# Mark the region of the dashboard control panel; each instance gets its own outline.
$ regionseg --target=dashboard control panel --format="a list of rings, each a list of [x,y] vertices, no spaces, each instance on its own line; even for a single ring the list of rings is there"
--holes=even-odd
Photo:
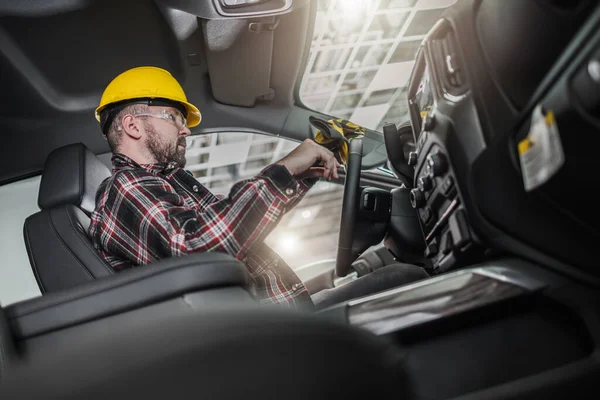
[[[448,270],[456,263],[459,253],[463,252],[471,243],[471,235],[465,211],[461,205],[456,183],[456,179],[450,167],[448,154],[440,144],[432,144],[424,157],[419,157],[421,161],[415,177],[416,187],[411,190],[410,198],[412,206],[417,210],[426,244],[425,256],[432,262],[433,272],[440,272]]]
[[[435,273],[443,272],[465,264],[479,247],[476,243],[473,232],[468,220],[468,214],[461,195],[458,177],[453,167],[452,154],[448,150],[450,142],[461,143],[457,132],[452,128],[453,114],[461,101],[467,98],[468,89],[464,73],[457,55],[454,34],[447,24],[442,22],[430,32],[419,50],[408,88],[408,102],[416,149],[409,156],[408,162],[415,170],[413,186],[410,195],[411,204],[417,212],[426,246],[424,254],[429,263],[430,272]]]

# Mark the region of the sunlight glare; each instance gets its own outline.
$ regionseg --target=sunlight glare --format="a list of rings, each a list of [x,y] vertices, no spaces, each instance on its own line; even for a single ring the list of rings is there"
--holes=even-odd
[[[367,12],[367,7],[371,0],[338,0],[338,4],[340,4],[342,10],[342,14],[343,14],[345,18],[355,19],[365,15]]]
[[[295,253],[298,249],[299,245],[299,241],[297,237],[293,235],[285,233],[280,236],[277,241],[277,249],[283,253],[290,254]]]

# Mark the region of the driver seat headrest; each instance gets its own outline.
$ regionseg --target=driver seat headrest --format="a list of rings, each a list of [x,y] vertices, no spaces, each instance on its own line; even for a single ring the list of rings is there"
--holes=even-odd
[[[82,143],[75,143],[56,149],[49,154],[46,160],[41,180],[38,198],[38,205],[42,210],[64,205],[73,205],[80,208],[89,215],[93,212],[95,205],[95,198],[98,187],[107,178],[111,176],[111,170]]]

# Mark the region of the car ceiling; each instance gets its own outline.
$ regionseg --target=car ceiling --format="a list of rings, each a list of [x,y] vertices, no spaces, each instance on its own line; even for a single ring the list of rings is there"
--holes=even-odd
[[[3,144],[0,148],[0,184],[41,172],[47,154],[55,148],[74,142],[82,142],[97,154],[110,151],[93,116],[104,88],[116,75],[133,66],[154,65],[169,70],[182,85],[190,101],[199,107],[203,115],[202,123],[192,133],[202,133],[231,128],[270,133],[298,139],[309,137],[308,111],[299,105],[296,93],[308,54],[315,11],[315,2],[296,0],[290,9],[280,15],[257,18],[226,18],[216,12],[212,1],[176,0],[34,0],[23,2],[17,0],[0,3],[0,133]],[[253,33],[247,29],[250,22],[277,21],[277,27],[273,32]]]

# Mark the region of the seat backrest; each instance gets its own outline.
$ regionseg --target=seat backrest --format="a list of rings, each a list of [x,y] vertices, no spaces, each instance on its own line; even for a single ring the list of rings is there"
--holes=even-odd
[[[82,143],[76,143],[59,148],[50,153],[45,163],[39,191],[38,202],[41,211],[27,218],[24,224],[24,234],[25,244],[33,271],[42,293],[53,292],[72,287],[94,279],[112,274],[113,270],[103,260],[93,246],[87,233],[90,221],[90,216],[94,209],[96,192],[102,181],[111,175],[109,168],[105,165]]]

